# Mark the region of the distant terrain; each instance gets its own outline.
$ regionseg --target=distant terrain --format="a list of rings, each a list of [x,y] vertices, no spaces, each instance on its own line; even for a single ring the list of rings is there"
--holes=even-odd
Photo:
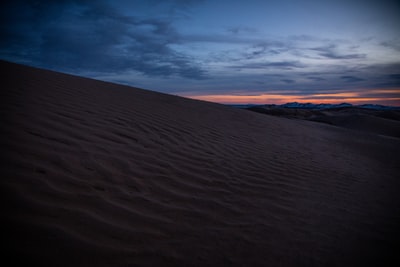
[[[241,107],[251,111],[265,114],[294,119],[300,119],[324,123],[349,129],[373,133],[393,137],[400,138],[400,107],[394,107],[379,105],[368,104],[360,105],[353,105],[345,103],[339,104],[323,104],[299,103],[295,102],[281,105],[250,105]]]

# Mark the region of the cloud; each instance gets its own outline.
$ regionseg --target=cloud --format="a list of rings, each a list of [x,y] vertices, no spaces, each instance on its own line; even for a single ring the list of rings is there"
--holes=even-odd
[[[384,88],[400,87],[400,63],[376,64],[397,61],[396,54],[399,48],[397,39],[374,40],[334,39],[303,34],[292,35],[281,32],[277,35],[265,33],[265,28],[249,24],[255,28],[247,27],[242,19],[228,20],[221,24],[213,17],[207,18],[207,25],[216,25],[211,29],[204,30],[204,25],[195,25],[192,30],[190,22],[198,23],[203,17],[193,13],[193,7],[200,4],[203,0],[151,0],[147,1],[73,0],[46,1],[14,0],[0,6],[0,58],[25,64],[78,74],[90,73],[93,78],[104,77],[112,81],[122,81],[127,84],[168,92],[182,92],[188,90],[219,92],[245,91],[262,93],[267,89],[283,92],[297,90],[299,94],[304,93],[338,90],[352,90],[377,86]]]
[[[318,54],[320,55],[327,58],[334,59],[356,59],[365,58],[366,56],[366,54],[349,54],[341,55],[334,52],[324,52],[326,53],[322,53]]]
[[[167,16],[174,19],[189,19],[191,16],[191,8],[204,2],[206,0],[149,0],[145,1],[126,1],[124,5],[136,10],[137,6],[144,5],[150,9],[155,10],[159,9],[160,13],[164,16]]]
[[[358,77],[352,76],[341,76],[340,78],[346,82],[352,83],[357,82],[364,81],[364,79]]]
[[[243,26],[237,26],[235,27],[231,27],[227,28],[227,31],[232,34],[234,34],[249,33],[253,34],[257,32],[257,30],[255,28]]]
[[[304,65],[297,61],[278,61],[276,62],[270,62],[250,63],[245,63],[241,65],[231,66],[229,67],[231,68],[240,69],[238,70],[245,69],[274,69],[287,70],[291,70],[295,68],[301,68],[305,67]]]
[[[307,79],[318,82],[323,81],[327,80],[326,79],[321,77],[320,77],[311,76],[307,77]]]
[[[400,52],[400,42],[398,38],[397,40],[395,39],[381,42],[380,45],[386,48],[390,48],[398,52]]]
[[[295,83],[295,80],[289,79],[284,79],[280,80],[282,81],[289,84]]]
[[[310,48],[310,50],[317,51],[319,56],[321,56],[325,58],[334,59],[359,59],[366,58],[366,54],[354,53],[348,54],[350,53],[341,53],[337,51],[337,45],[333,44],[330,45],[321,47]]]
[[[269,56],[275,56],[280,54],[289,50],[289,49],[288,45],[282,42],[276,41],[266,41],[252,45],[244,54],[243,52],[243,57],[246,59],[253,59],[268,55]]]
[[[58,1],[40,2],[18,1],[6,7],[10,10],[14,10],[17,16],[3,14],[3,22],[1,29],[2,40],[0,44],[0,55],[15,61],[20,61],[28,57],[34,65],[74,72],[87,70],[101,72],[112,72],[116,73],[135,70],[148,76],[159,76],[166,77],[175,75],[191,79],[206,79],[206,71],[189,56],[173,49],[172,45],[180,42],[180,37],[168,19],[141,18],[124,15],[104,2],[76,1]],[[178,4],[186,5],[180,1],[174,1]]]
[[[400,73],[395,73],[397,74],[390,74],[386,76],[390,79],[391,79],[400,81]]]

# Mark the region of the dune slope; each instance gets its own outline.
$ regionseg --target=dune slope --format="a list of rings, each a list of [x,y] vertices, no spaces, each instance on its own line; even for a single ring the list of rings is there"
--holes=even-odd
[[[315,122],[284,119],[214,104],[4,62],[0,62],[2,77],[1,102],[1,195],[7,257],[15,263],[27,262],[41,266],[361,266],[381,264],[395,254],[394,245],[399,239],[398,227],[400,220],[399,139],[348,130]]]

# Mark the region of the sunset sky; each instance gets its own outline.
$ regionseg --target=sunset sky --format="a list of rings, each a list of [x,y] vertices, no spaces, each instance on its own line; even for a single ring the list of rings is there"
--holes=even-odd
[[[293,101],[323,103],[373,103],[400,106],[400,1],[392,0],[222,0],[122,0],[109,0],[99,1],[81,0],[35,1],[13,0],[1,4],[1,20],[0,59],[138,87],[178,95],[222,103],[284,103]]]

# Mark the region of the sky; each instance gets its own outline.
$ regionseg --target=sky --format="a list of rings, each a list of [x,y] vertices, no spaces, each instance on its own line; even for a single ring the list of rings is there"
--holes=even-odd
[[[356,104],[370,103],[400,106],[400,1],[394,0],[196,0],[62,0],[53,1],[6,0],[0,6],[0,59],[161,92],[220,103],[243,104],[278,104],[290,102],[335,103],[346,102]]]

